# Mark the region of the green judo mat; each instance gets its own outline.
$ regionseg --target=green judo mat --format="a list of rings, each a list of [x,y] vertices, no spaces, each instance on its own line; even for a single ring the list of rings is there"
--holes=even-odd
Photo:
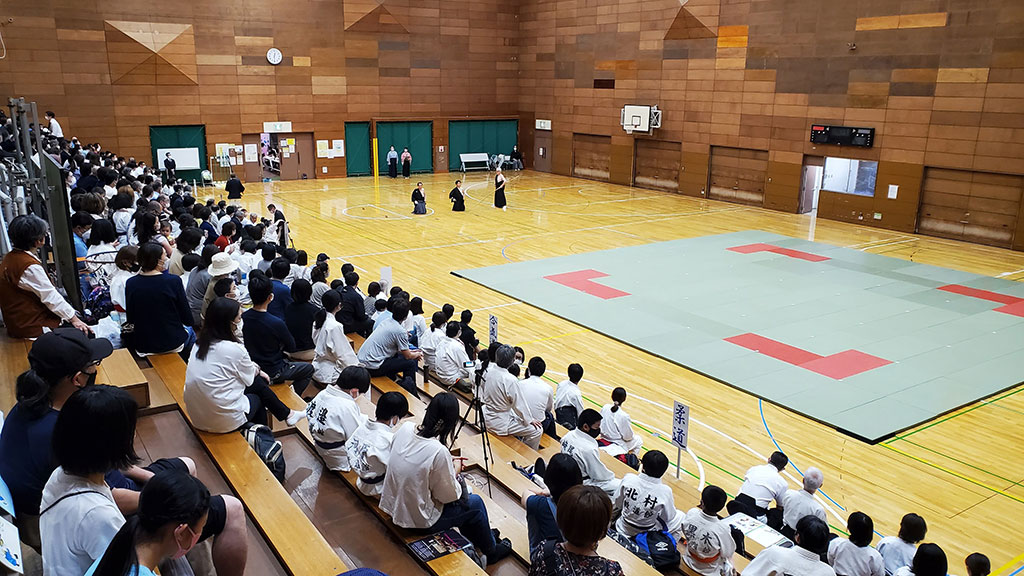
[[[754,230],[452,272],[465,278],[828,425],[872,444],[1024,381],[1024,284]],[[686,400],[686,391],[680,388],[677,395]]]

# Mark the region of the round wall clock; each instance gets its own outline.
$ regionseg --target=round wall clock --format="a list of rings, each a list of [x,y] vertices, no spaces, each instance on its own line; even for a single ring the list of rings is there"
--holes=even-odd
[[[277,65],[281,63],[283,58],[282,52],[276,48],[271,48],[266,52],[266,57],[269,63],[273,65]]]

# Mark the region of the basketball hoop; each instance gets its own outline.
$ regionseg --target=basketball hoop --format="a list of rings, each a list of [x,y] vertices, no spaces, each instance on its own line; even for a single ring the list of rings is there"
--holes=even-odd
[[[623,126],[624,130],[627,135],[631,135],[633,132],[633,127],[631,126]]]

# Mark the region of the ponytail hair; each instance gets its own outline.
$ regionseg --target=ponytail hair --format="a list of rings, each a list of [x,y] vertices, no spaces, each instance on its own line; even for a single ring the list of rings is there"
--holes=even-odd
[[[16,383],[16,399],[19,406],[26,410],[34,418],[42,417],[52,406],[51,391],[57,384],[50,382],[33,369],[29,369],[18,376]]]
[[[315,313],[314,320],[314,327],[319,329],[323,327],[328,314],[333,314],[341,303],[341,294],[336,290],[327,290],[321,297],[322,308]]]
[[[139,509],[137,514],[130,516],[108,545],[93,576],[127,576],[138,570],[137,545],[141,542],[154,541],[162,536],[159,532],[168,527],[174,529],[184,523],[195,531],[195,524],[209,511],[210,493],[201,481],[184,472],[178,471],[166,471],[157,474],[145,484],[139,498]]]
[[[626,392],[624,388],[620,387],[616,387],[612,392],[611,397],[613,401],[613,405],[610,410],[614,413],[618,411],[621,405],[626,399]]]
[[[479,370],[476,374],[476,384],[479,385],[483,382],[484,375],[491,363],[496,361],[496,353],[498,349],[502,344],[496,341],[490,344],[487,350],[479,354],[481,361],[481,366]],[[444,311],[440,313],[444,316]]]

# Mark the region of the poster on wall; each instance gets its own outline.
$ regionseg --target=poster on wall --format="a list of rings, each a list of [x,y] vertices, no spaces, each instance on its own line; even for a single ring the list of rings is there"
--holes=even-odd
[[[258,144],[244,144],[244,162],[258,162]]]
[[[332,149],[335,153],[335,157],[341,158],[345,156],[344,149],[344,140],[338,139],[332,140]]]
[[[327,153],[331,150],[329,146],[330,142],[327,140],[316,140],[316,156],[319,158],[325,158],[329,157]]]

